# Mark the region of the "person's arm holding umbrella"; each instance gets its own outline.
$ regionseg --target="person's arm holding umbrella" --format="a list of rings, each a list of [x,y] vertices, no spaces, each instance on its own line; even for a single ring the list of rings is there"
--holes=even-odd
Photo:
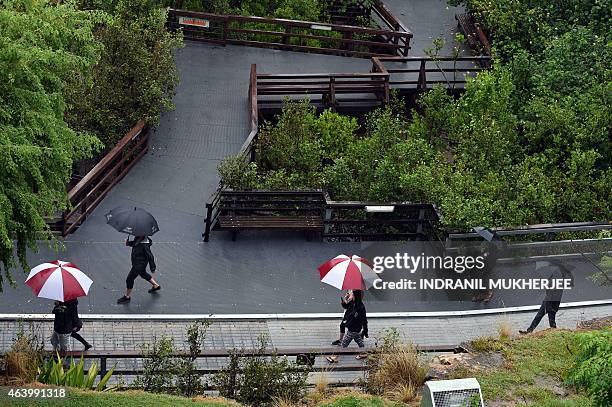
[[[154,256],[150,248],[150,244],[148,244],[144,246],[145,248],[145,252],[147,259],[148,264],[152,273],[155,273],[156,269],[156,265],[155,263]],[[151,241],[150,238],[149,241]]]

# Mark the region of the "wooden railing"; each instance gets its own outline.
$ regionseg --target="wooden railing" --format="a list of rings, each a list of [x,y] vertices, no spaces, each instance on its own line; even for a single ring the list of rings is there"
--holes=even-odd
[[[202,41],[221,44],[236,44],[296,51],[362,57],[369,57],[377,55],[407,55],[410,47],[411,32],[401,25],[396,29],[382,29],[272,18],[234,15],[221,15],[183,10],[169,9],[167,27],[171,30],[182,30],[185,39]]]
[[[427,90],[437,84],[444,86],[451,90],[462,90],[469,77],[474,77],[477,73],[490,68],[491,57],[486,56],[471,56],[467,57],[390,57],[372,57],[372,72],[389,74],[389,86],[401,91],[420,92]]]
[[[313,348],[305,347],[301,348],[275,348],[262,350],[254,349],[203,349],[195,356],[195,360],[212,359],[219,365],[214,367],[202,368],[198,367],[195,371],[202,375],[219,373],[233,353],[240,358],[259,356],[268,357],[274,355],[294,358],[298,365],[302,365],[313,372],[327,372],[331,371],[346,372],[359,372],[364,370],[366,366],[362,361],[356,361],[354,357],[342,358],[332,366],[320,359],[326,356],[337,355],[353,356],[364,353],[375,351],[376,347],[364,348],[343,348],[333,347]],[[136,350],[90,351],[80,352],[74,351],[63,353],[62,357],[82,358],[90,360],[98,360],[100,369],[99,374],[102,378],[111,366],[119,360],[141,360],[153,357]],[[442,352],[463,353],[467,351],[459,345],[420,345],[415,348],[420,352]],[[115,376],[121,375],[132,376],[144,373],[141,368],[128,368],[117,365],[114,371]],[[191,356],[188,352],[175,351],[169,357],[186,358]],[[352,384],[352,382],[339,381],[343,384]],[[50,358],[55,354],[49,353]],[[322,363],[317,363],[317,358]],[[218,360],[222,358],[225,362]]]
[[[337,107],[339,101],[346,105],[356,101],[362,102],[367,98],[372,99],[371,94],[375,104],[384,104],[389,102],[390,95],[389,84],[389,74],[376,72],[374,73],[324,73],[302,74],[257,74],[257,94],[260,107],[270,103],[278,103],[288,97],[297,95],[301,98],[308,97],[312,103],[319,103],[325,106]]]
[[[263,225],[275,217],[296,216],[319,217],[322,227],[320,231],[322,238],[338,240],[431,240],[442,241],[443,234],[439,227],[440,216],[435,205],[427,203],[384,203],[332,201],[326,193],[320,190],[300,191],[234,191],[226,189],[220,189],[211,203],[206,221],[207,231],[204,237],[207,242],[211,231],[217,228],[217,222],[224,217],[240,216],[249,218],[253,223],[260,219]]]
[[[149,129],[144,121],[140,121],[122,138],[112,150],[108,152],[96,166],[91,170],[73,187],[68,191],[68,196],[72,209],[63,213],[61,223],[61,235],[65,236],[73,232],[86,218],[102,200],[115,184],[121,180],[140,158],[147,152],[149,145]]]
[[[537,224],[511,228],[491,228],[489,229],[501,237],[520,236],[535,235],[539,234],[544,235],[552,235],[560,233],[570,233],[591,232],[607,230],[612,230],[612,222],[582,222],[566,223],[544,224]],[[480,238],[476,232],[458,232],[448,234],[448,240],[457,240],[475,238]]]
[[[389,203],[334,201],[328,199],[326,203],[325,223],[325,230],[322,238],[368,240],[423,240],[442,241],[443,232],[440,228],[440,216],[436,206],[429,203],[421,203],[393,202]]]

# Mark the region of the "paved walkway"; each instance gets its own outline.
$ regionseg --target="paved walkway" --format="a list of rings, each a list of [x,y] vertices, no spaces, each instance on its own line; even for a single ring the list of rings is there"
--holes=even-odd
[[[445,45],[440,52],[441,57],[449,55],[454,46],[459,45],[464,55],[469,55],[469,49],[463,44],[458,44],[453,40],[457,31],[457,24],[454,15],[463,12],[463,7],[452,7],[448,5],[447,0],[384,0],[385,4],[402,23],[412,31],[413,35],[411,46],[410,55],[417,56],[423,56],[425,50],[433,47],[433,40],[440,37],[445,40]]]
[[[386,330],[393,328],[397,330],[401,339],[419,345],[454,345],[483,336],[497,336],[500,324],[507,324],[515,335],[519,329],[527,328],[536,311],[525,312],[497,313],[486,315],[469,315],[403,318],[369,318],[370,338],[366,341],[372,346],[385,335]],[[262,333],[268,337],[271,345],[278,348],[313,347],[327,347],[337,335],[341,313],[334,318],[256,319],[250,320],[229,319],[225,320],[211,320],[204,346],[210,349],[243,348],[257,348],[257,339]],[[138,350],[140,345],[165,335],[172,338],[179,349],[186,346],[186,327],[194,321],[174,320],[170,318],[165,321],[111,319],[101,320],[88,320],[87,316],[83,316],[84,324],[81,334],[92,343],[97,350]],[[612,304],[587,307],[561,308],[557,315],[558,328],[574,329],[580,321],[612,316]],[[0,320],[0,352],[7,350],[21,325],[27,331],[31,325],[40,330],[40,338],[48,338],[52,331],[52,321]],[[540,323],[539,329],[546,329],[548,325],[546,318]],[[72,349],[80,349],[78,342]],[[50,349],[50,343],[45,346]]]
[[[185,48],[177,52],[177,64],[181,79],[174,101],[177,110],[165,114],[152,137],[151,150],[111,192],[79,230],[64,241],[64,250],[58,255],[41,242],[39,253],[27,253],[31,265],[59,257],[73,261],[94,280],[90,294],[81,300],[80,311],[84,314],[214,314],[337,312],[339,291],[319,283],[316,266],[341,253],[360,253],[361,245],[354,243],[307,242],[301,233],[242,233],[237,242],[232,242],[226,233],[214,233],[209,243],[202,242],[204,204],[218,184],[216,167],[222,158],[237,152],[249,132],[247,95],[250,63],[257,63],[259,73],[367,72],[371,65],[369,60],[233,46],[225,47],[188,42]],[[104,213],[118,205],[143,207],[153,213],[158,220],[161,230],[155,235],[153,248],[158,264],[158,278],[164,289],[156,295],[146,294],[146,283],[137,280],[132,302],[124,307],[114,303],[122,294],[129,265],[129,251],[122,243],[123,236],[105,224]],[[456,300],[444,292],[434,294],[397,292],[384,296],[369,296],[369,310],[378,312],[479,309],[538,304],[541,297],[499,293],[488,305]],[[416,41],[429,35],[422,27],[429,27],[438,34],[451,35],[445,28],[451,21],[453,13],[442,0],[428,1],[389,1],[389,8],[406,14],[405,24],[414,29]],[[8,287],[0,296],[0,313],[48,313],[51,306],[50,301],[35,298],[22,282],[25,278],[18,270],[15,274],[19,284],[16,289]],[[609,291],[589,287],[588,291],[575,290],[564,297],[565,302],[612,298]],[[530,266],[504,268],[505,275],[530,274]],[[585,277],[591,270],[587,267],[579,280],[582,288],[589,286]],[[413,49],[412,55],[420,55],[419,46]]]
[[[483,336],[497,336],[500,326],[505,325],[515,334],[530,323],[535,312],[526,312],[472,316],[402,318],[369,318],[370,337],[366,341],[366,346],[373,346],[382,341],[389,329],[397,330],[401,340],[418,345],[455,345]],[[204,349],[258,348],[258,337],[264,336],[269,338],[269,345],[278,348],[291,348],[302,347],[309,348],[328,347],[338,333],[338,323],[341,315],[339,313],[335,319],[306,319],[214,320],[208,328],[204,344]],[[177,349],[187,349],[186,328],[191,321],[101,320],[88,320],[84,317],[84,326],[81,334],[94,345],[94,350],[140,350],[140,345],[164,336],[172,338]],[[37,332],[40,338],[48,338],[52,331],[52,322],[0,320],[0,353],[9,349],[16,332],[21,329]],[[587,308],[562,308],[557,315],[559,328],[574,329],[580,321],[612,316],[612,304]],[[363,374],[359,372],[334,372],[322,358],[318,358],[314,366],[325,366],[325,376],[329,382],[357,383]],[[142,370],[142,360],[110,359],[109,367],[116,363],[119,369]],[[198,368],[219,368],[226,365],[228,358],[206,358],[197,361]],[[359,365],[352,357],[343,356],[342,365]],[[422,354],[425,361],[440,353]],[[547,328],[547,321],[541,321],[540,329]],[[309,382],[315,382],[316,373],[309,376]],[[130,383],[134,377],[122,377],[126,383]],[[81,349],[81,345],[73,342],[72,349]],[[50,348],[49,341],[45,340],[45,347]]]

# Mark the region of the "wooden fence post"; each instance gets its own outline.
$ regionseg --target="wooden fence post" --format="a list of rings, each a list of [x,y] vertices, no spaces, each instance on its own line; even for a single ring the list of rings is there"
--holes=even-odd
[[[102,356],[100,358],[100,378],[102,379],[107,372],[107,362],[106,357]]]
[[[203,235],[204,239],[204,242],[208,242],[209,240],[211,224],[212,210],[212,204],[208,203],[206,205],[207,213],[205,221],[205,231]]]
[[[419,75],[418,79],[417,90],[420,91],[424,91],[427,89],[426,70],[425,65],[426,67],[426,63],[425,59],[422,59],[420,65]]]
[[[227,16],[223,21],[223,46],[226,46],[228,37],[229,22],[227,18]]]

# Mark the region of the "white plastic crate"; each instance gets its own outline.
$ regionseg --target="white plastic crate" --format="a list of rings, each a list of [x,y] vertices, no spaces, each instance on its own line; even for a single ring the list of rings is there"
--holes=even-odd
[[[481,390],[478,381],[474,378],[469,378],[465,379],[430,381],[425,383],[422,396],[421,407],[484,407]]]

